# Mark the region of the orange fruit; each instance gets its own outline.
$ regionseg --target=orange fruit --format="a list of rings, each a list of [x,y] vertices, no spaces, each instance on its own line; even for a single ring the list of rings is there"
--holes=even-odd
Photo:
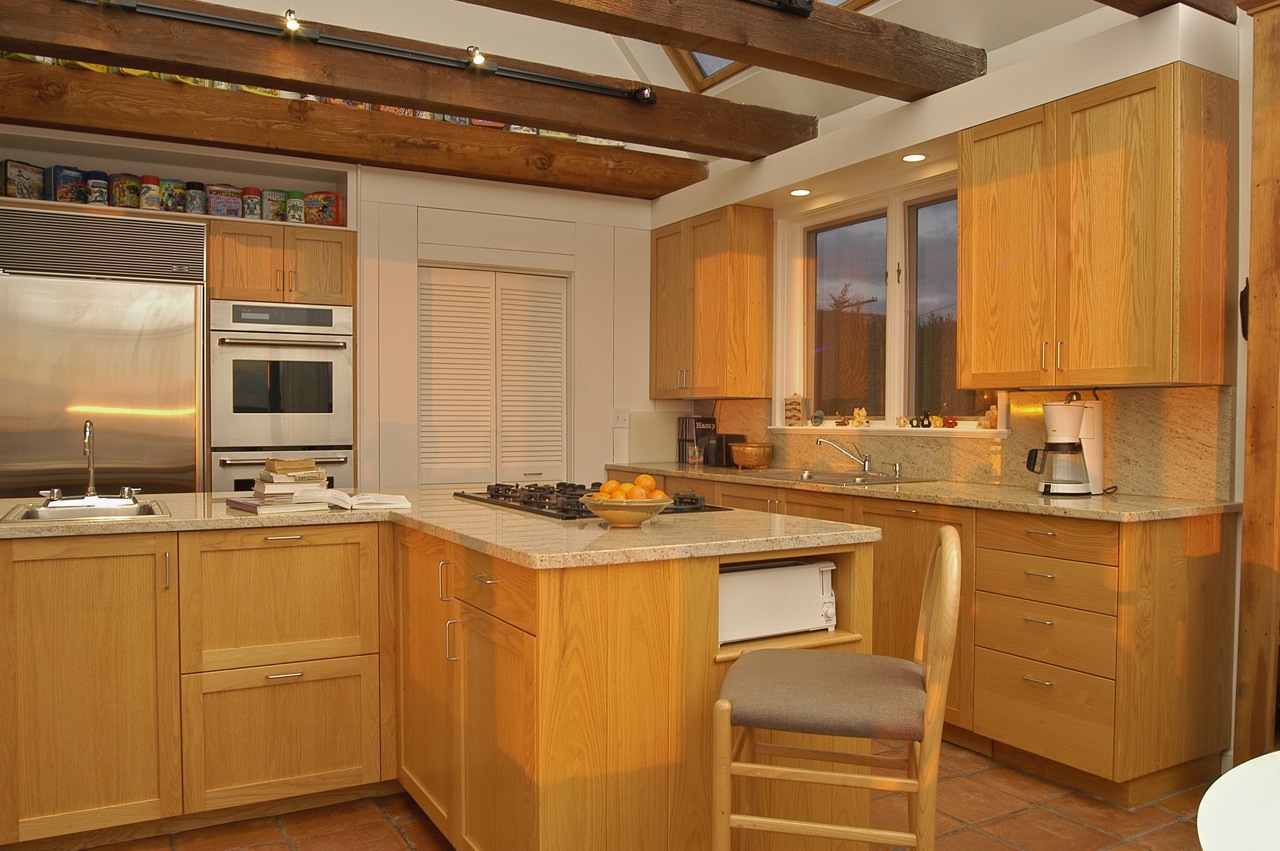
[[[627,499],[632,500],[641,500],[649,498],[649,490],[639,486],[635,486],[627,492]]]
[[[626,500],[626,493],[620,489],[616,489],[609,493],[608,498],[612,500]]]
[[[600,492],[606,494],[610,494],[618,488],[620,483],[616,480],[610,479],[600,486]]]
[[[665,492],[660,489],[655,489],[650,491],[649,496],[650,499],[665,499],[669,498]]]
[[[657,487],[655,478],[651,475],[643,473],[635,477],[634,484],[648,491],[654,490]]]
[[[618,485],[617,490],[623,492],[621,493],[626,494],[636,487],[633,483],[625,482]]]

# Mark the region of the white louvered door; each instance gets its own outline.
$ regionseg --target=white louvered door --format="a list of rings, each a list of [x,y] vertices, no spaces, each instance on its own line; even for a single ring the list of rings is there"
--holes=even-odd
[[[567,440],[566,412],[567,376],[567,280],[560,278],[473,270],[422,268],[419,275],[419,482],[424,483],[472,483],[563,480],[566,476]]]

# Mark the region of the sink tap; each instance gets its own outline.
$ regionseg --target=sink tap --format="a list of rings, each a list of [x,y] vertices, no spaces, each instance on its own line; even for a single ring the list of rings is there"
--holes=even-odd
[[[816,445],[829,445],[849,458],[862,466],[863,472],[870,472],[871,468],[871,460],[869,454],[865,453],[854,443],[854,447],[861,456],[850,452],[834,442],[824,438],[817,438]]]
[[[86,496],[96,496],[94,462],[93,425],[91,421],[87,419],[84,423],[83,442],[83,454],[88,458],[88,484],[86,492]]]

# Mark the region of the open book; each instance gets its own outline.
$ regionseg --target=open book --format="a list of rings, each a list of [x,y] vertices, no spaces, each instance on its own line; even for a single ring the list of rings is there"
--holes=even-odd
[[[368,492],[351,495],[341,490],[314,488],[293,493],[293,503],[325,503],[331,506],[346,509],[376,509],[411,508],[411,503],[406,497],[398,495]]]

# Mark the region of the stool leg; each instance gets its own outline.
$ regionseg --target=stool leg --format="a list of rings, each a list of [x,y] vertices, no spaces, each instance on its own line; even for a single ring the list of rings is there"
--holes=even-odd
[[[732,705],[728,700],[720,699],[714,704],[713,715],[712,812],[711,851],[730,851],[731,833],[730,824],[732,779],[730,773],[730,766],[732,759],[732,731],[730,718]]]

